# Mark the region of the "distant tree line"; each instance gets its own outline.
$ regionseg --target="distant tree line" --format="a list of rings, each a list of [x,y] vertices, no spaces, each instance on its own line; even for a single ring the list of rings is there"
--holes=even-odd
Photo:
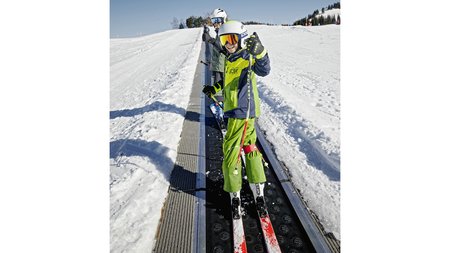
[[[306,26],[311,25],[313,26],[331,24],[341,24],[340,15],[337,16],[333,15],[332,16],[328,15],[327,17],[322,16],[318,16],[319,14],[319,10],[315,10],[312,14],[310,14],[306,17],[301,19],[294,22],[293,25],[301,25]],[[338,2],[331,5],[328,5],[326,10],[336,9],[340,9],[340,2]],[[325,13],[325,8],[321,8],[321,14]]]
[[[183,29],[187,26],[186,25],[182,20],[182,19],[179,20],[175,17],[174,17],[171,23],[172,29]]]
[[[338,3],[334,3],[333,5],[328,5],[327,10],[336,9],[340,9],[340,2],[336,2]]]
[[[340,16],[339,14],[337,17],[333,15],[332,16],[328,15],[327,16],[326,18],[323,16],[316,17],[312,15],[308,15],[308,17],[303,18],[294,22],[293,25],[297,25],[308,26],[308,25],[315,26],[320,25],[335,24],[339,24],[341,23]]]
[[[265,23],[253,21],[245,21],[243,22],[242,23],[242,24],[247,25],[267,25],[272,26],[275,24]]]
[[[171,23],[172,29],[179,29],[190,28],[201,27],[208,24],[208,25],[212,25],[209,16],[211,15],[208,13],[204,15],[206,16],[192,16],[188,17],[184,22],[183,19],[178,19],[174,17],[172,22]]]
[[[202,27],[205,23],[206,25],[206,20],[202,17],[190,16],[192,17],[187,18],[186,21],[186,26],[187,28]]]
[[[332,15],[332,16],[328,15],[327,17],[319,16],[319,14],[323,14],[326,10],[336,9],[340,9],[340,1],[330,5],[321,9],[320,13],[318,9],[308,16],[294,22],[293,25],[301,25],[305,26],[310,25],[314,26],[318,25],[335,24],[341,24],[340,15],[336,16]],[[213,26],[209,17],[211,13],[207,13],[203,16],[191,16],[184,20],[174,17],[171,23],[172,29],[179,29],[201,27],[205,25]],[[246,21],[241,23],[245,25],[268,25],[270,26],[275,24],[258,22],[254,21]],[[283,26],[290,26],[290,24],[280,24]]]

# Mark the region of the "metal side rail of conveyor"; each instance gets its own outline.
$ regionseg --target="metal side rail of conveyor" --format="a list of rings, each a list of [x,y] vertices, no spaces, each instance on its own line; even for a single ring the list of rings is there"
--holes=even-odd
[[[198,64],[195,74],[190,100],[187,108],[182,130],[181,137],[178,147],[176,161],[170,177],[170,186],[168,191],[168,195],[164,204],[155,240],[153,252],[162,253],[171,253],[204,252],[205,238],[205,219],[204,211],[205,191],[204,180],[205,176],[204,171],[204,144],[203,127],[204,115],[201,113],[204,106],[203,96],[201,92],[201,84],[204,80],[203,76],[204,72],[203,65]],[[200,55],[205,51],[204,47],[202,47]]]

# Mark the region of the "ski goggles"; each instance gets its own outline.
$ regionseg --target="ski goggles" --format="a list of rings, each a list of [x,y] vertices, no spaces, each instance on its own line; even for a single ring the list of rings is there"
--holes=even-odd
[[[213,17],[215,18],[211,18],[211,22],[214,24],[219,23],[223,23],[224,19],[221,17]]]
[[[237,43],[239,41],[239,37],[238,34],[225,34],[220,36],[220,41],[222,45],[223,46],[224,46],[228,43],[232,45]]]

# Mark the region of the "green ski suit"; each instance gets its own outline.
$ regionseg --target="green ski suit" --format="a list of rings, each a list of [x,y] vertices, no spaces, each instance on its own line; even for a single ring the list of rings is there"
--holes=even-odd
[[[222,169],[224,177],[224,190],[227,192],[240,192],[242,185],[242,181],[241,162],[239,158],[241,141],[244,130],[248,106],[248,94],[247,77],[250,53],[242,49],[237,52],[227,56],[225,63],[225,75],[224,80],[217,82],[214,86],[216,92],[223,89],[224,103],[224,114],[228,119],[227,132],[223,144],[224,160],[222,165]],[[255,127],[254,126],[256,117],[260,114],[260,104],[255,75],[264,76],[268,75],[270,71],[270,62],[266,49],[261,54],[254,57],[252,67],[250,97],[250,115],[244,140],[244,147],[255,144],[257,139]],[[249,183],[262,183],[266,181],[261,155],[260,151],[254,150],[245,154],[246,166],[246,173]]]

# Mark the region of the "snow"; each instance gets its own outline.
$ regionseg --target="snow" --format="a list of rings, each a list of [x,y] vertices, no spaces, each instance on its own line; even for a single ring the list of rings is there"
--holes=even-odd
[[[319,12],[319,14],[314,17],[317,17],[318,18],[322,16],[325,18],[327,18],[329,15],[332,19],[333,15],[336,19],[340,14],[340,11],[341,9],[334,8],[336,9],[325,10],[324,13]]]
[[[325,229],[340,239],[340,87],[340,35],[339,26],[333,25],[316,27],[283,27],[249,26],[249,32],[256,31],[269,52],[272,69],[270,75],[258,81],[262,103],[262,112],[258,123],[265,132],[266,138],[274,147],[275,152],[280,161],[284,163],[289,170],[296,187],[302,190],[302,194],[309,206],[319,217]]]
[[[169,184],[169,177],[175,161],[177,148],[192,85],[194,74],[201,48],[201,29],[185,30],[173,30],[134,39],[112,39],[110,43],[110,77],[111,81],[110,96],[110,195],[110,230],[111,252],[144,252],[153,247],[153,242]]]
[[[161,211],[168,190],[170,173],[173,167],[184,118],[194,77],[194,72],[200,56],[202,28],[173,30],[137,38],[110,40],[110,149],[110,225],[111,252],[140,252],[152,249]],[[309,207],[319,218],[327,231],[340,238],[340,64],[340,27],[335,25],[309,27],[247,26],[249,32],[257,32],[269,53],[272,70],[268,76],[263,78],[258,77],[262,114],[259,120],[259,125],[272,145],[278,158],[288,169],[296,187],[300,189]]]

